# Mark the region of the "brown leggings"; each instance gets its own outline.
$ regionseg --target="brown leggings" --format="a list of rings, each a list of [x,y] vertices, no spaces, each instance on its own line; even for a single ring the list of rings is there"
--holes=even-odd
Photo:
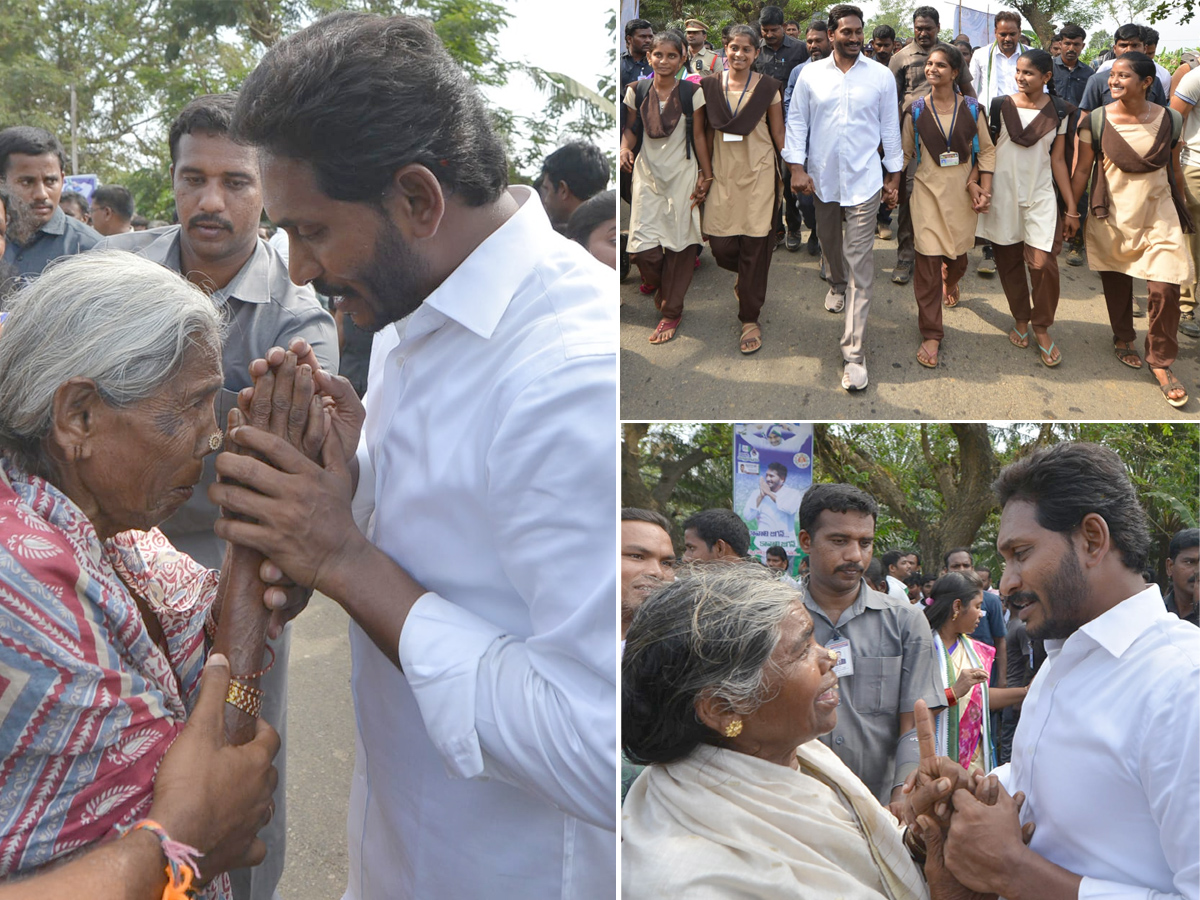
[[[709,236],[709,243],[714,259],[721,268],[738,273],[734,291],[739,303],[738,319],[744,323],[757,322],[765,299],[769,267],[776,240],[773,234],[762,237],[734,236]]]
[[[1180,285],[1148,281],[1148,330],[1144,352],[1147,363],[1157,368],[1170,367],[1174,362],[1178,352],[1177,332],[1180,319]],[[1133,302],[1133,278],[1123,273],[1101,270],[1100,274],[1114,340],[1131,345],[1137,339],[1132,316]]]
[[[942,318],[943,294],[953,289],[966,271],[968,261],[966,254],[954,258],[939,256],[927,256],[916,252],[913,276],[913,283],[918,309],[918,325],[923,340],[935,340],[940,342],[944,336]]]
[[[649,287],[659,292],[660,303],[660,316],[664,319],[678,319],[682,314],[685,295],[692,281],[699,245],[692,245],[679,252],[659,247],[641,250],[631,255],[631,259],[638,267],[643,282]]]
[[[1041,250],[1022,243],[1007,245],[992,244],[998,275],[1005,293],[1012,317],[1017,321],[1031,322],[1037,328],[1048,328],[1053,324],[1060,295],[1060,278],[1057,254],[1061,247],[1061,240],[1057,240],[1052,251]],[[1026,282],[1026,268],[1029,274]]]

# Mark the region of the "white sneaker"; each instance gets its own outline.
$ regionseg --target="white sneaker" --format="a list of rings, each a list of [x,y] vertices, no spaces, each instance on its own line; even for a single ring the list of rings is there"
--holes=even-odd
[[[865,389],[868,385],[868,376],[866,366],[859,364],[847,362],[845,363],[841,386],[848,391],[860,391]]]
[[[827,311],[834,313],[839,313],[843,311],[845,303],[845,296],[844,292],[838,293],[831,289],[827,293],[824,304]]]

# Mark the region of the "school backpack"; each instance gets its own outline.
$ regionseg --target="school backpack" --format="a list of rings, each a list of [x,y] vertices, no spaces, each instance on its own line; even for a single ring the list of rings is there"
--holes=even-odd
[[[693,126],[694,108],[693,104],[695,92],[700,89],[699,84],[685,79],[678,82],[681,105],[684,114],[686,127],[685,140],[686,159],[691,159],[694,143]],[[639,139],[640,144],[643,126],[640,117],[640,109],[653,86],[653,78],[638,80],[635,85],[635,101],[638,112],[638,116],[634,129]]]
[[[925,95],[912,101],[910,109],[913,121],[914,141],[916,148],[916,162],[919,167],[921,154],[921,141],[916,131],[917,121],[926,106],[926,100],[932,95]],[[960,99],[965,101],[973,121],[977,121],[980,106],[977,99],[957,94],[955,99]],[[972,151],[971,164],[973,165],[979,152],[979,143],[977,134],[972,137]]]

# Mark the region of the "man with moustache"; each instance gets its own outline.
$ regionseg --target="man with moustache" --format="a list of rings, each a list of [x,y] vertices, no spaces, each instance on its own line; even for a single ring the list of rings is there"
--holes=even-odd
[[[64,213],[59,204],[63,191],[65,158],[62,146],[54,136],[43,129],[27,126],[14,126],[0,131],[0,181],[23,207],[22,224],[9,228],[7,245],[3,252],[3,260],[15,267],[20,275],[38,275],[52,260],[90,250],[101,238],[89,225]]]
[[[291,278],[335,297],[359,327],[375,332],[365,411],[345,382],[318,371],[317,384],[334,406],[321,466],[259,429],[240,428],[235,438],[275,464],[227,453],[218,458],[213,500],[254,520],[218,522],[221,536],[263,550],[282,573],[329,596],[349,614],[357,741],[350,807],[348,900],[387,898],[612,898],[615,889],[616,665],[616,462],[615,306],[608,299],[611,271],[553,229],[532,189],[507,184],[508,162],[482,95],[446,50],[428,19],[341,11],[273,44],[241,88],[232,132],[258,150],[266,211],[288,235]],[[274,351],[256,371],[283,357]]]
[[[1170,585],[1164,599],[1167,610],[1177,615],[1181,620],[1200,625],[1200,552],[1200,529],[1192,528],[1179,531],[1172,537],[1169,545],[1166,572]]]
[[[848,484],[819,484],[808,488],[799,509],[799,544],[811,561],[803,599],[814,620],[816,642],[839,654],[835,670],[839,676],[842,701],[835,729],[821,738],[884,804],[899,803],[901,786],[920,761],[913,710],[916,699],[923,699],[933,711],[947,703],[935,671],[931,628],[918,607],[869,588],[862,576],[872,559],[878,506],[871,496]]]
[[[170,172],[180,224],[110,236],[97,244],[97,249],[119,249],[134,252],[187,277],[220,304],[230,325],[222,351],[224,385],[216,400],[217,422],[223,429],[240,390],[252,385],[249,364],[276,345],[285,345],[294,338],[303,338],[312,348],[321,366],[336,373],[338,364],[337,334],[331,315],[318,304],[313,288],[290,283],[286,264],[275,249],[257,236],[263,201],[254,149],[236,143],[227,135],[236,94],[205,95],[186,104],[169,130]],[[286,835],[285,785],[287,677],[291,624],[269,641],[276,661],[262,679],[263,716],[279,733],[284,747],[279,757],[276,814],[261,834],[268,847],[266,860],[257,867],[231,873],[236,900],[271,900],[284,866]],[[205,457],[204,476],[186,505],[160,527],[176,547],[209,568],[221,568],[226,544],[213,533],[220,511],[207,497],[207,487],[215,481],[215,454]]]
[[[652,510],[627,507],[621,510],[621,635],[622,641],[635,613],[645,599],[665,584],[674,580],[676,556],[670,535],[670,522],[661,514]]]
[[[1044,640],[1047,657],[1031,683],[1012,744],[1012,762],[994,770],[1004,787],[995,806],[985,806],[967,791],[956,791],[944,853],[946,866],[970,890],[1013,898],[1196,898],[1200,891],[1200,820],[1195,811],[1200,790],[1200,630],[1166,612],[1157,585],[1146,586],[1140,578],[1151,546],[1147,519],[1121,459],[1108,448],[1086,443],[1062,443],[1035,451],[1002,471],[994,487],[1002,510],[997,546],[1006,563],[1000,586],[1014,612],[1025,622],[1029,637]],[[1037,827],[1028,846],[1021,840],[1021,825],[1033,821]],[[1026,794],[1019,814],[1011,795]]]

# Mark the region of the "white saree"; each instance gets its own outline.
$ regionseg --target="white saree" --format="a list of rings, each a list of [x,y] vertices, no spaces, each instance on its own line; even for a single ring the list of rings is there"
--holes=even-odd
[[[922,873],[902,843],[902,828],[830,749],[815,739],[798,748],[799,771],[737,752],[703,746],[681,762],[648,766],[629,791],[622,814],[622,897],[626,900],[677,897],[700,900],[708,898],[837,898],[847,900],[929,900]]]

